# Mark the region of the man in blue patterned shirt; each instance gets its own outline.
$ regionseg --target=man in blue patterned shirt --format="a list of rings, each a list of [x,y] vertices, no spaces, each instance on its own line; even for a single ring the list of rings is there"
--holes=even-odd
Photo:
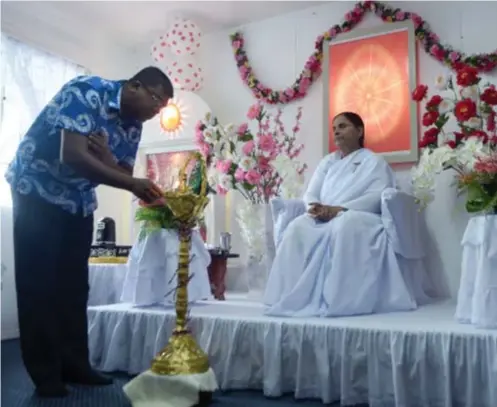
[[[12,187],[14,216],[14,242],[16,281],[21,347],[24,364],[35,385],[39,396],[62,397],[68,394],[64,383],[95,385],[111,384],[111,380],[92,370],[89,363],[86,308],[88,297],[88,262],[93,236],[93,213],[97,206],[95,187],[102,184],[130,191],[141,200],[151,202],[161,197],[161,190],[148,179],[137,179],[132,175],[143,123],[158,114],[173,95],[173,87],[168,77],[154,66],[144,69],[128,81],[112,81],[93,76],[78,77],[67,83],[43,110],[25,135],[5,176]]]

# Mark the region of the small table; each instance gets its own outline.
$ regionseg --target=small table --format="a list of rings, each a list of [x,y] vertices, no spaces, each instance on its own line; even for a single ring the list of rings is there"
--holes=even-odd
[[[211,288],[211,292],[215,299],[220,300],[226,300],[224,295],[226,287],[225,286],[225,278],[227,270],[227,260],[231,258],[239,258],[239,254],[236,254],[224,251],[220,249],[210,249],[209,252],[211,256],[211,262],[208,268],[208,272]]]

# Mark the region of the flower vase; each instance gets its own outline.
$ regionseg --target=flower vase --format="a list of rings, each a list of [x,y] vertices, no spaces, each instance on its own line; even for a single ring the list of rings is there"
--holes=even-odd
[[[269,204],[254,204],[248,201],[245,201],[236,209],[237,219],[240,229],[242,239],[246,246],[247,250],[247,261],[245,267],[245,273],[247,277],[248,289],[248,297],[252,299],[262,300],[265,290],[267,281],[274,257],[275,253],[275,248],[273,234],[273,227],[271,211]]]

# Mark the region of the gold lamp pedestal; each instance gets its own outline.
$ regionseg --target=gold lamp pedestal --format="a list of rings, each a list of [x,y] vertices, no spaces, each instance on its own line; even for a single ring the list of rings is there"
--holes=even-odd
[[[214,373],[210,367],[207,355],[199,346],[187,328],[188,304],[188,291],[190,252],[192,232],[209,201],[206,193],[207,187],[207,174],[205,162],[199,153],[193,153],[180,172],[180,183],[177,189],[165,192],[166,202],[179,225],[178,233],[180,241],[175,308],[176,314],[176,323],[172,335],[164,349],[154,358],[150,370],[139,376],[127,385],[124,390],[132,402],[134,407],[145,407],[150,401],[159,402],[161,406],[174,407],[169,400],[175,399],[175,403],[182,399],[181,405],[187,406],[206,404],[210,401],[212,394],[217,388],[217,384]],[[195,158],[201,163],[202,178],[200,194],[196,194],[188,187],[186,169],[190,161]]]

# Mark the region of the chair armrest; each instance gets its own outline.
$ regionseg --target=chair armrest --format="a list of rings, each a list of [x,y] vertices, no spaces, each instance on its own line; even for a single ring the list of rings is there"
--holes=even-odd
[[[284,232],[292,220],[293,220],[306,212],[306,206],[303,200],[299,199],[289,199],[275,198],[270,201],[270,204],[273,222],[273,229],[274,243],[277,248],[282,238]]]
[[[426,253],[426,243],[428,240],[428,233],[425,220],[415,199],[412,195],[393,188],[389,188],[382,192],[381,203],[381,218],[387,234],[395,252],[403,257],[407,259],[419,259],[425,257]]]

